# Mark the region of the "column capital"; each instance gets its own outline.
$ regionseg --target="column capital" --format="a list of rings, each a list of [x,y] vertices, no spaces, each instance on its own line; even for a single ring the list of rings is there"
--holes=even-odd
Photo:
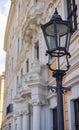
[[[29,110],[24,110],[23,113],[23,115],[28,115],[29,114]]]
[[[15,113],[15,117],[19,117],[20,116],[20,112],[19,111]]]
[[[41,105],[39,106],[44,105],[46,104],[46,100],[45,99],[41,100],[43,99],[33,99],[32,98],[31,103],[33,106],[36,106],[39,105],[37,106]]]

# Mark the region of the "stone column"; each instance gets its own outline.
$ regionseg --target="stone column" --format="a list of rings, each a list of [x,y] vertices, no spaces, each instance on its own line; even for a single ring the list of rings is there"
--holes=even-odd
[[[19,114],[17,117],[17,130],[21,130],[22,126],[21,116]]]
[[[14,116],[13,121],[13,130],[16,130],[15,125],[16,125],[16,121]]]
[[[29,130],[29,114],[25,113],[23,115],[23,130]]]
[[[33,106],[33,130],[41,130],[41,107],[38,103],[34,103]]]

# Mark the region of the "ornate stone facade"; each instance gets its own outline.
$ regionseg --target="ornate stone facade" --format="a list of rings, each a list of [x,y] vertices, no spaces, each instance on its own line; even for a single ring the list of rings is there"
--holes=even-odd
[[[4,48],[7,54],[6,54],[5,87],[5,91],[4,110],[4,114],[2,130],[52,130],[54,129],[53,118],[53,111],[57,106],[57,102],[56,93],[53,93],[47,89],[47,85],[50,84],[55,84],[55,80],[52,76],[51,73],[46,66],[47,61],[47,57],[45,55],[46,47],[42,32],[40,27],[40,23],[46,23],[51,17],[55,9],[57,6],[59,14],[65,19],[67,19],[67,9],[66,0],[15,0],[11,0],[11,6],[10,10],[7,24],[6,28],[4,44]],[[73,34],[71,39],[70,50],[72,56],[70,59],[71,68],[68,72],[63,81],[63,86],[66,87],[71,86],[71,91],[63,94],[64,108],[64,112],[65,130],[75,130],[74,121],[74,115],[72,118],[71,114],[72,110],[70,108],[74,106],[70,104],[76,99],[79,98],[79,43],[79,29],[77,29]],[[63,69],[65,66],[65,59],[63,58],[61,62],[61,65]],[[78,11],[79,10],[79,6],[77,6]],[[77,18],[79,22],[79,15]],[[57,65],[56,64],[56,60],[54,65],[53,66]]]

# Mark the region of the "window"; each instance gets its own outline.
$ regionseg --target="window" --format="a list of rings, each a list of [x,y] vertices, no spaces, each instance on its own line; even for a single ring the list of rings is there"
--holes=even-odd
[[[39,59],[39,42],[36,42],[34,48],[34,59]]]
[[[9,130],[11,130],[11,123],[9,123]]]
[[[27,59],[26,64],[26,72],[29,72],[29,59]]]
[[[20,2],[18,3],[17,12],[17,18],[19,16],[20,10]]]
[[[19,77],[17,75],[17,86],[19,83]]]
[[[58,129],[57,126],[57,108],[56,108],[54,109],[53,110],[53,130],[57,130]]]
[[[18,10],[20,13],[20,2],[18,6]]]
[[[14,58],[12,56],[12,61],[11,66],[13,68],[11,68],[13,72],[13,69],[14,65],[13,67],[14,62]]]
[[[12,103],[12,98],[13,90],[11,88],[10,96],[10,100]]]
[[[22,83],[23,71],[23,69],[21,69],[21,83]]]
[[[75,130],[79,130],[79,99],[78,99],[74,101],[74,105],[75,115]]]
[[[17,94],[19,86],[19,77],[17,75],[16,82],[16,94]]]
[[[23,46],[23,37],[21,40],[21,46]]]
[[[18,41],[17,50],[17,57],[19,54],[19,48],[20,50],[19,46],[19,43],[20,41],[18,37]]]
[[[77,0],[67,0],[67,6],[68,18],[71,22],[72,20],[72,27],[74,31],[77,29],[77,6],[75,2]]]

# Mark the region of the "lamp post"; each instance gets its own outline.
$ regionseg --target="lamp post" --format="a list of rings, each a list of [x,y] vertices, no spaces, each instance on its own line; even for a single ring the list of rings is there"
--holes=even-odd
[[[47,62],[48,68],[52,71],[53,77],[57,78],[56,79],[56,87],[54,86],[48,86],[49,90],[50,88],[53,93],[54,88],[56,90],[57,94],[57,116],[58,126],[58,130],[64,130],[64,125],[63,108],[63,91],[66,91],[70,89],[68,88],[66,88],[62,87],[62,81],[65,74],[66,76],[66,73],[70,67],[68,60],[70,56],[69,50],[69,46],[71,34],[71,22],[69,21],[62,20],[61,16],[58,14],[57,9],[56,7],[54,14],[53,15],[53,16],[49,22],[45,24],[41,24],[41,26],[43,33],[46,43],[47,47],[46,55],[48,55],[49,56],[48,63]],[[64,57],[66,58],[66,65],[67,63],[66,69],[62,69],[61,66],[61,58]],[[51,67],[51,61],[52,59],[52,62],[54,57],[56,59],[57,67],[58,68],[54,69]]]

